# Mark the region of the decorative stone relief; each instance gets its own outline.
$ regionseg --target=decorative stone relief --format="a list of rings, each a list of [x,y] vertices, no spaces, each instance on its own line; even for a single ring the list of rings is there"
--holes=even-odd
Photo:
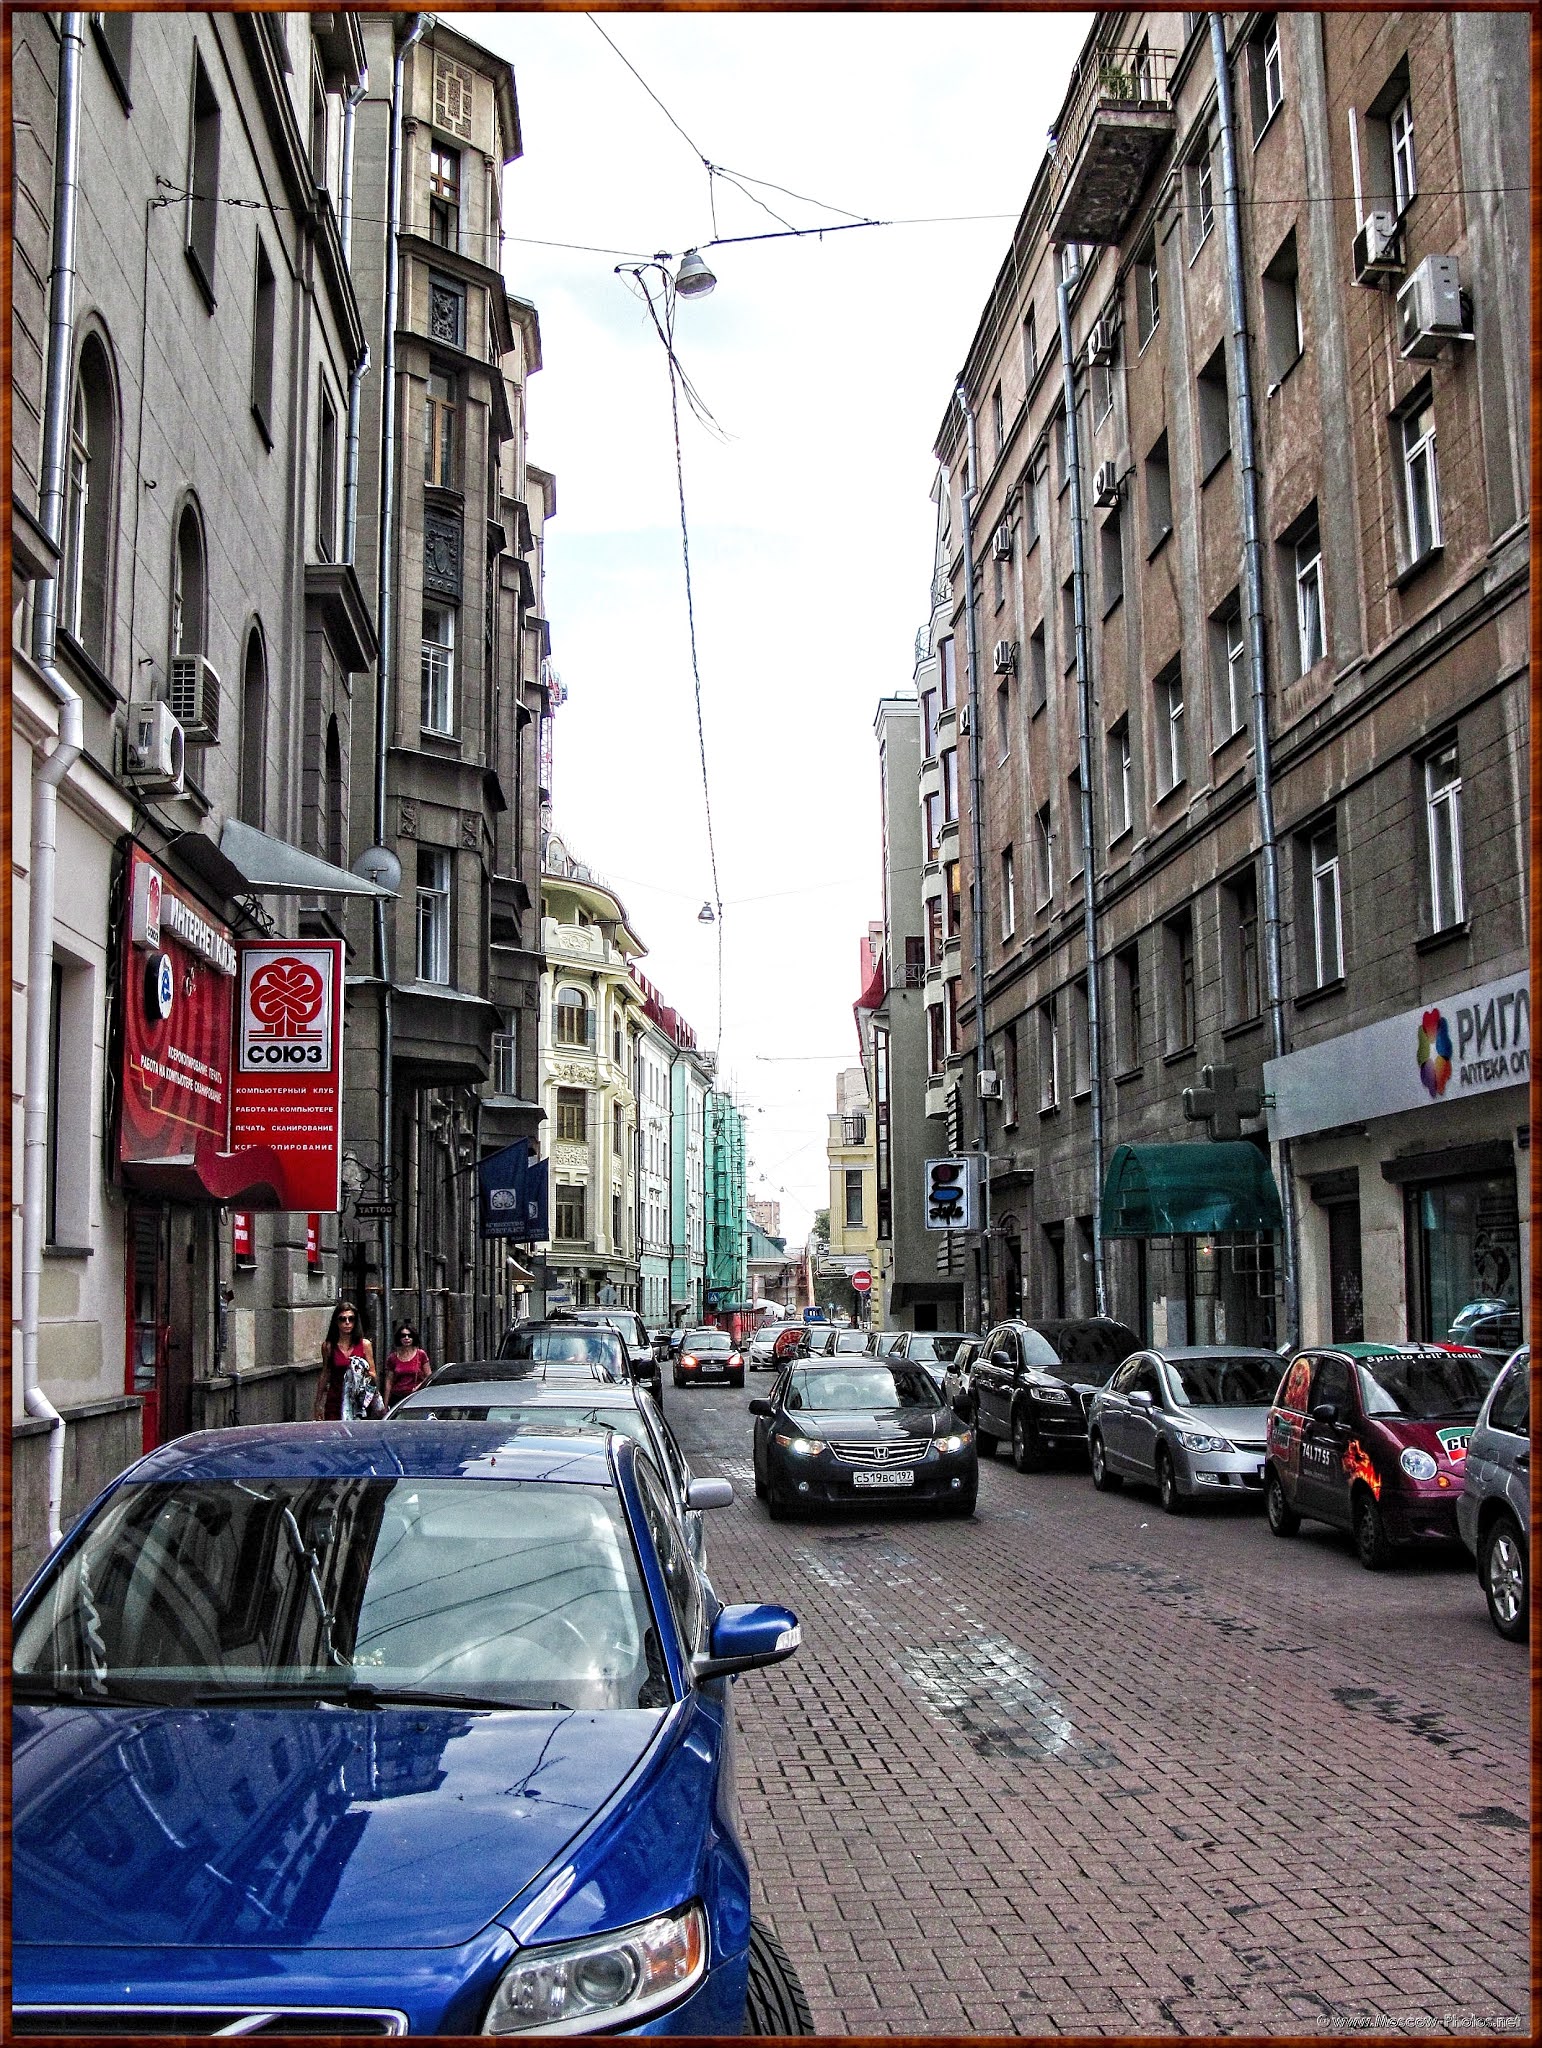
[[[424,515],[424,587],[459,599],[462,587],[462,529],[460,520],[452,514],[428,508]]]
[[[404,803],[399,807],[398,836],[410,838],[415,838],[418,830],[418,810],[416,804]]]
[[[429,331],[433,341],[458,349],[464,348],[465,312],[466,301],[464,289],[457,285],[435,278],[430,281]]]
[[[467,812],[461,816],[461,841],[463,846],[474,851],[479,847],[481,839],[481,822],[477,813]]]
[[[443,57],[436,57],[434,77],[434,124],[469,142],[472,134],[473,76],[468,69]]]

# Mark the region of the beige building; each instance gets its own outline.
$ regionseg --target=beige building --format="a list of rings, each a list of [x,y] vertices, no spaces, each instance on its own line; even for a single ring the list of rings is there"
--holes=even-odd
[[[872,1283],[865,1309],[876,1324],[882,1324],[883,1274],[878,1263],[876,1138],[867,1074],[861,1066],[842,1071],[836,1079],[837,1108],[828,1118],[827,1153],[830,1192],[829,1243],[822,1270],[826,1287],[832,1274],[848,1277],[855,1272],[870,1272]],[[836,1305],[843,1305],[843,1289],[836,1288]]]

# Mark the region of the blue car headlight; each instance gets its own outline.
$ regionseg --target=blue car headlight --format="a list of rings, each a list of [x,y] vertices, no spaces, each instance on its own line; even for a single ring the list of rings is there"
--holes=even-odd
[[[694,1901],[679,1910],[630,1927],[570,1943],[522,1950],[501,1977],[482,2027],[483,2034],[608,2032],[672,2004],[698,1983],[706,1971],[708,1943],[705,1915]]]

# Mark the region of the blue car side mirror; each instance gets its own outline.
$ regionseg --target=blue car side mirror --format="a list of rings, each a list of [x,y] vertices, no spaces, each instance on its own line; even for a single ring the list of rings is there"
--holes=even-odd
[[[767,1604],[742,1604],[723,1607],[712,1624],[710,1652],[693,1660],[693,1675],[698,1681],[734,1674],[786,1660],[798,1649],[802,1634],[796,1616],[782,1606]]]

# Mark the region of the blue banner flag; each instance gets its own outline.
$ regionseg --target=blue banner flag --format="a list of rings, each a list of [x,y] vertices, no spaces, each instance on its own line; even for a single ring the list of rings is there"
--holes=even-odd
[[[520,1140],[482,1161],[478,1168],[480,1192],[480,1233],[483,1237],[502,1238],[526,1243],[543,1241],[548,1235],[547,1210],[547,1162],[531,1159],[529,1141]]]

